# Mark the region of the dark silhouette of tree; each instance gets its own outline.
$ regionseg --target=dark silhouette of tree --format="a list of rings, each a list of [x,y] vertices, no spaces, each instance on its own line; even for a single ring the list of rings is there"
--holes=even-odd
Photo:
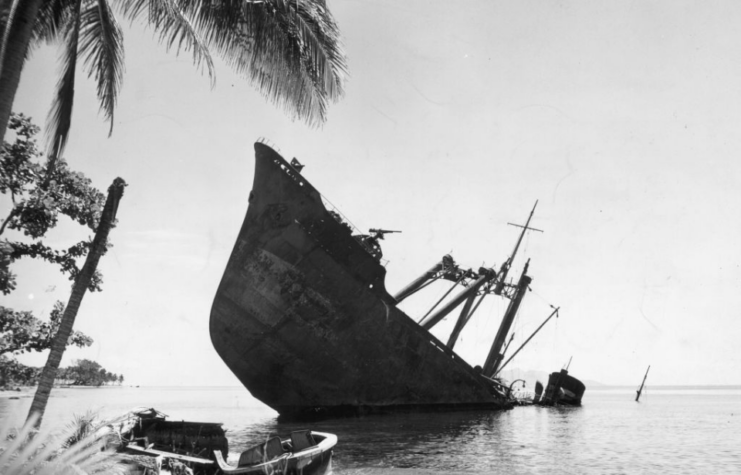
[[[61,214],[93,231],[99,220],[105,197],[99,190],[91,186],[91,181],[81,173],[70,170],[64,160],[59,160],[55,167],[51,167],[48,160],[42,162],[42,156],[37,147],[35,137],[39,130],[27,117],[20,114],[11,117],[10,128],[16,135],[13,143],[5,142],[0,152],[0,192],[10,198],[11,208],[0,226],[0,250],[0,289],[6,295],[15,288],[16,278],[10,268],[13,262],[24,257],[42,259],[59,266],[61,271],[74,280],[78,274],[77,259],[87,254],[92,243],[88,240],[83,240],[65,249],[53,249],[42,240],[48,231],[56,226]],[[88,290],[100,290],[101,277],[96,273]],[[8,231],[15,231],[26,237],[10,240],[6,237]]]
[[[35,420],[35,426],[40,426],[51,390],[68,340],[72,332],[75,319],[85,293],[93,279],[100,257],[104,254],[107,248],[107,241],[109,233],[114,224],[119,202],[123,195],[123,191],[126,184],[121,178],[116,178],[109,188],[106,203],[90,251],[80,272],[76,277],[71,294],[60,324],[59,330],[55,337],[45,366],[42,372],[36,392],[30,408],[27,420]]]

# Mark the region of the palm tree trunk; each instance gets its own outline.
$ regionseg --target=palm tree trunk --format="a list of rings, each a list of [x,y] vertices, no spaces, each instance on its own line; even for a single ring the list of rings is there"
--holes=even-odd
[[[80,273],[75,280],[69,300],[61,320],[59,328],[54,338],[48,359],[40,377],[38,386],[27,419],[31,420],[35,413],[37,417],[35,423],[37,428],[40,426],[56,374],[73,328],[74,322],[83,297],[89,285],[97,267],[100,258],[106,249],[107,238],[116,216],[119,201],[123,195],[123,190],[126,184],[121,178],[116,178],[108,190],[107,200],[90,250]]]
[[[21,73],[32,36],[33,27],[43,0],[23,0],[18,2],[12,16],[8,16],[3,33],[2,43],[0,47],[2,54],[0,61],[0,144],[5,135],[15,96],[20,80]],[[3,5],[10,12],[8,5]]]

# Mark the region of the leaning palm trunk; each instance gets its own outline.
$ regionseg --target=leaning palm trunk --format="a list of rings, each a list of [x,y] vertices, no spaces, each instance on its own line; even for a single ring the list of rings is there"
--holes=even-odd
[[[20,81],[21,72],[32,37],[34,23],[43,0],[16,0],[4,2],[3,7],[8,9],[3,12],[8,17],[2,18],[4,23],[0,29],[2,33],[0,40],[0,144],[6,131],[16,91]]]
[[[48,359],[40,377],[39,382],[28,416],[28,421],[35,417],[36,428],[40,426],[54,380],[69,338],[71,334],[76,316],[82,300],[96,270],[100,258],[106,249],[108,233],[113,226],[119,202],[123,194],[123,190],[126,185],[123,179],[117,177],[108,190],[107,200],[91,247],[82,269],[74,282],[70,297],[60,323],[59,329],[54,338]]]

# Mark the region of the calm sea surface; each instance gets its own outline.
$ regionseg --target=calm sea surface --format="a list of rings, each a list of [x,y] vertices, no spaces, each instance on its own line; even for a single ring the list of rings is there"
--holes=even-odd
[[[186,420],[224,423],[232,452],[237,452],[273,433],[283,435],[295,429],[305,427],[337,434],[340,441],[334,450],[332,474],[377,474],[498,473],[507,474],[562,473],[741,473],[741,387],[700,387],[648,388],[639,404],[635,402],[633,388],[588,388],[581,408],[519,407],[509,411],[373,416],[298,424],[278,422],[276,413],[255,400],[243,388],[124,388],[54,389],[43,424],[62,426],[70,421],[73,413],[80,414],[93,407],[103,417],[116,416],[136,406],[153,407],[167,414],[171,420]],[[12,399],[0,398],[0,420],[3,424],[26,415],[31,398]]]

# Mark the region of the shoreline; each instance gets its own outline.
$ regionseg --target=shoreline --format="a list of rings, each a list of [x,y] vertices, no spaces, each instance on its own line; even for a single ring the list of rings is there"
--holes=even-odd
[[[35,387],[24,386],[13,389],[0,389],[0,399],[17,399],[33,397],[37,388]]]
[[[0,399],[17,399],[33,397],[37,388],[36,386],[20,386],[15,388],[0,388]],[[121,387],[123,386],[81,386],[55,385],[52,389],[95,389]]]

